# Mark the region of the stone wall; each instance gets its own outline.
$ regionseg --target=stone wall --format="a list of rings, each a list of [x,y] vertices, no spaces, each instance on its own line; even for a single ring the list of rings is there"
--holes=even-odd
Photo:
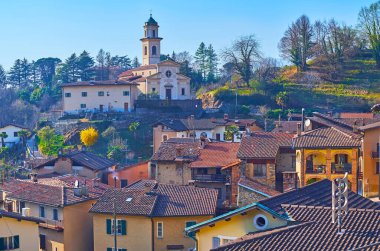
[[[240,207],[245,206],[252,203],[257,202],[261,200],[266,199],[267,197],[248,189],[241,186],[238,186],[238,206]]]

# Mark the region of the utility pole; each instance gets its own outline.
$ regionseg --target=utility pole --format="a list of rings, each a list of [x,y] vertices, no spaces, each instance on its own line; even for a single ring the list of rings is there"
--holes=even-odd
[[[114,239],[114,251],[117,251],[117,230],[116,213],[116,184],[117,178],[115,175],[114,180],[114,188],[113,205],[113,223]]]

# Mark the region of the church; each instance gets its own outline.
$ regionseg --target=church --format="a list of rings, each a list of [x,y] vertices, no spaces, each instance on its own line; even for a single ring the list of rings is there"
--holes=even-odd
[[[175,100],[183,100],[190,99],[190,78],[179,73],[180,65],[172,60],[169,59],[164,61],[160,61],[161,43],[162,38],[159,35],[159,25],[153,18],[151,14],[150,17],[144,26],[144,37],[140,39],[142,43],[142,66],[126,71],[119,75],[120,80],[136,82],[139,93],[146,94],[155,94],[159,95],[160,99]]]
[[[190,82],[190,78],[184,75],[179,72],[180,64],[170,59],[160,61],[161,49],[161,37],[159,37],[159,25],[150,14],[150,17],[144,26],[144,35],[141,39],[142,49],[142,66],[121,73],[116,80],[96,81],[85,81],[62,84],[63,106],[63,112],[70,114],[75,114],[83,112],[128,112],[133,110],[137,99],[149,99],[174,100],[178,101],[191,99]]]

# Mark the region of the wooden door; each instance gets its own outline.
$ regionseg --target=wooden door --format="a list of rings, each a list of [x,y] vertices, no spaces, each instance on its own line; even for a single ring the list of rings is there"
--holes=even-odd
[[[129,111],[129,105],[126,101],[124,104],[124,111],[127,112]]]
[[[168,88],[167,90],[166,88],[166,98],[167,100],[171,100],[172,98],[172,90]]]

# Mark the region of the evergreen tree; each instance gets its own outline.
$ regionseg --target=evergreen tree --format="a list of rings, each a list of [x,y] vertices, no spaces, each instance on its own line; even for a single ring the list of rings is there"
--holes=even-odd
[[[206,78],[207,64],[207,50],[205,45],[202,41],[195,54],[195,62],[197,66],[198,70],[202,75],[203,80],[204,79]]]
[[[21,86],[22,80],[22,67],[21,60],[19,59],[17,59],[14,64],[11,68],[8,74],[9,78],[9,79],[11,82],[12,86],[16,87],[17,86]]]
[[[30,82],[31,70],[31,66],[26,58],[24,58],[21,62],[21,67],[22,83],[23,87],[27,87],[31,81]]]
[[[206,52],[207,57],[206,59],[207,77],[207,82],[214,82],[216,78],[217,70],[217,66],[218,60],[217,55],[211,44],[210,44],[207,49]]]
[[[96,61],[98,62],[98,65],[100,72],[99,76],[100,80],[104,80],[105,78],[105,53],[103,49],[100,49],[96,57]]]
[[[77,63],[78,69],[78,73],[80,77],[81,81],[88,81],[93,79],[94,77],[94,71],[93,67],[95,63],[93,59],[89,54],[88,52],[84,50],[80,55],[78,58]]]
[[[36,83],[40,81],[40,72],[38,66],[37,66],[35,61],[32,61],[30,64],[30,80],[32,84],[38,84]]]
[[[139,62],[137,57],[134,57],[133,61],[132,62],[132,68],[136,68],[140,66],[141,65],[140,62]]]
[[[77,81],[79,77],[78,64],[78,58],[74,52],[69,58],[65,60],[64,68],[67,75],[67,81],[70,82],[75,82]]]
[[[42,83],[48,86],[52,86],[53,79],[56,74],[56,69],[58,65],[62,61],[58,58],[52,58],[48,57],[50,58],[41,58],[36,61],[34,65],[36,66],[39,72],[39,76]]]
[[[171,58],[173,61],[176,61],[176,54],[173,50]]]
[[[0,67],[0,88],[5,88],[7,84],[7,80],[6,73],[3,67],[2,66],[1,64]]]

